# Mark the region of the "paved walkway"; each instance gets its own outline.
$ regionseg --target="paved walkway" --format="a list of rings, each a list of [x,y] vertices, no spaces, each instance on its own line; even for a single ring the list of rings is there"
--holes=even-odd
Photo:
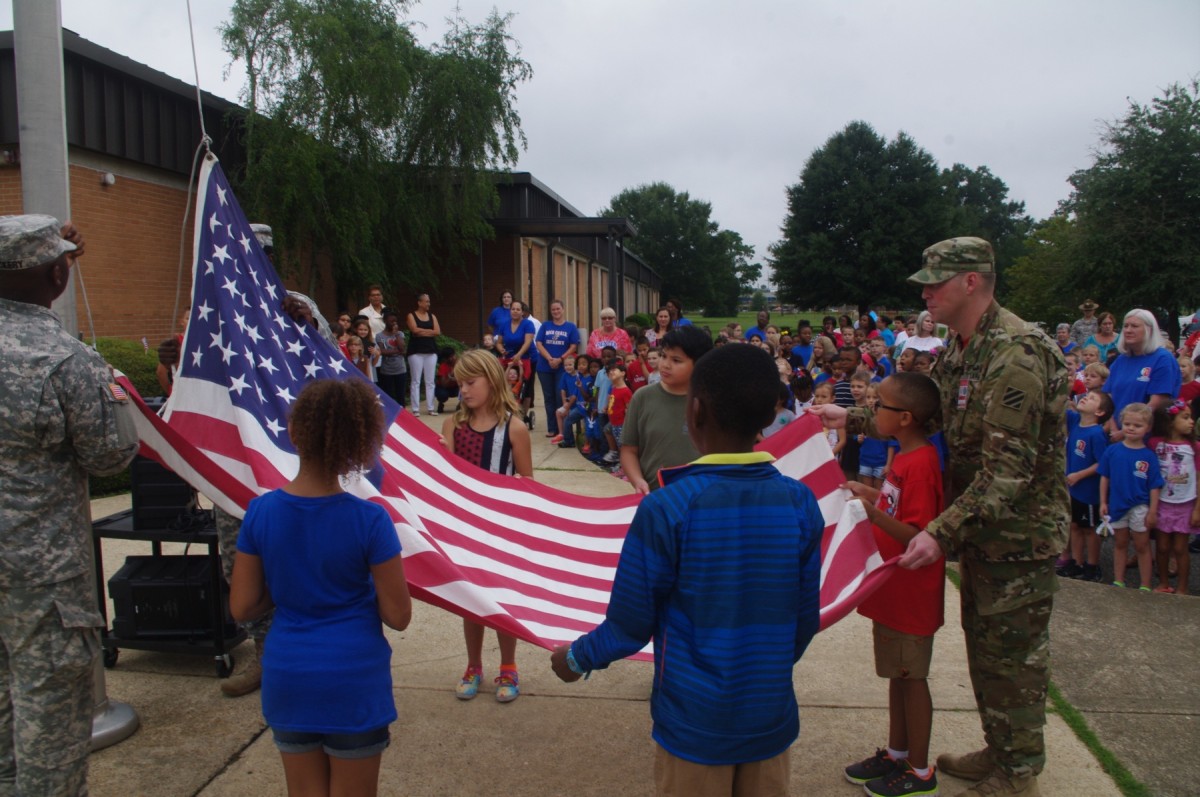
[[[381,795],[509,795],[650,795],[653,750],[648,705],[652,667],[623,661],[583,682],[564,685],[551,674],[547,651],[521,642],[522,698],[502,706],[485,694],[468,703],[455,700],[451,689],[465,665],[459,618],[419,602],[407,632],[390,632],[396,700],[401,719],[392,726],[393,743],[383,756]],[[1197,600],[1166,595],[1143,595],[1074,581],[1066,585],[1054,622],[1056,682],[1126,765],[1163,797],[1194,794],[1197,729],[1200,701],[1195,683]],[[142,726],[130,739],[92,755],[90,784],[94,797],[284,795],[281,763],[260,715],[257,695],[231,700],[220,695],[212,663],[205,657],[122,650],[117,667],[106,672],[109,696],[134,706]],[[793,795],[854,795],[862,792],[844,781],[840,769],[851,760],[867,755],[886,740],[886,688],[873,672],[869,624],[855,614],[818,636],[794,673],[803,729],[793,755]],[[982,738],[967,675],[961,629],[957,625],[957,591],[947,589],[947,626],[938,635],[931,683],[935,708],[933,752],[979,748]],[[1052,715],[1047,728],[1049,763],[1041,779],[1043,794],[1058,797],[1119,795],[1119,790],[1060,718]],[[627,484],[595,468],[572,451],[549,447],[539,428],[533,435],[536,478],[563,489],[594,495],[624,495]],[[106,575],[114,573],[127,555],[147,553],[142,543],[104,542]],[[95,518],[128,508],[127,496],[95,501]],[[499,655],[490,631],[484,663],[494,678]],[[952,796],[966,785],[944,776],[941,793]],[[1165,645],[1158,640],[1186,635],[1185,644]]]

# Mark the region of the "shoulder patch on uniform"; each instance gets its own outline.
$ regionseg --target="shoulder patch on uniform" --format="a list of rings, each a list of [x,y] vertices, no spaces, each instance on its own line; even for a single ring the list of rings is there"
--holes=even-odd
[[[1026,399],[1026,392],[1017,387],[1007,386],[1001,399],[1002,406],[1008,409],[1020,412]]]
[[[123,402],[128,400],[128,394],[118,383],[108,383],[107,388],[111,396],[114,400]]]

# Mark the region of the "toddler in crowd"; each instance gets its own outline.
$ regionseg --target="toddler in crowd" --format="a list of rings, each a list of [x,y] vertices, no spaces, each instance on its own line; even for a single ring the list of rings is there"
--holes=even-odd
[[[1080,368],[1079,357],[1074,350],[1064,355],[1068,374],[1072,380],[1071,391],[1071,400],[1074,402],[1079,400],[1079,397],[1088,391]]]
[[[761,437],[765,439],[771,436],[795,419],[796,415],[787,408],[787,404],[792,395],[789,385],[781,382],[778,387],[778,394],[775,407],[775,417],[771,424],[764,428],[761,433]]]
[[[558,377],[556,388],[559,394],[559,401],[560,405],[555,411],[557,426],[559,433],[551,438],[550,444],[566,448],[574,448],[574,438],[573,431],[568,438],[568,417],[582,397],[576,390],[577,381],[576,366],[577,358],[565,357],[562,362],[562,371]],[[562,445],[564,441],[570,439],[568,445]],[[578,419],[582,419],[581,413]]]
[[[1097,362],[1085,366],[1083,370],[1083,379],[1085,387],[1089,391],[1103,389],[1109,375],[1109,369],[1104,363]]]
[[[376,794],[382,753],[389,743],[389,724],[397,719],[391,673],[392,651],[381,624],[403,631],[411,620],[411,604],[396,528],[384,508],[343,491],[342,477],[370,470],[377,461],[386,426],[375,390],[360,379],[323,379],[309,383],[298,396],[288,421],[288,434],[300,460],[298,474],[287,485],[251,500],[241,526],[228,603],[234,619],[245,622],[275,608],[269,639],[262,654],[262,710],[281,755],[289,795],[330,794]]]
[[[827,381],[815,386],[813,393],[812,405],[817,406],[834,403],[834,392],[832,383]],[[845,438],[842,430],[834,429],[826,429],[826,435],[835,459],[838,459],[844,446]]]
[[[522,366],[516,361],[503,372],[498,359],[480,350],[464,352],[455,365],[454,376],[459,385],[459,401],[454,413],[443,422],[442,438],[448,450],[469,463],[490,472],[532,478],[533,472],[529,430],[520,415],[520,393],[513,390],[513,376],[505,376],[515,371],[519,387]],[[457,699],[468,700],[476,697],[482,682],[482,652],[485,626],[464,617],[463,624],[468,661],[466,669],[455,690]],[[501,660],[499,675],[495,680],[495,697],[498,702],[507,703],[519,698],[519,681],[516,660],[516,637],[497,631]]]
[[[1067,447],[1066,480],[1070,497],[1070,528],[1069,551],[1057,564],[1056,571],[1059,576],[1097,582],[1101,580],[1099,560],[1101,539],[1093,532],[1101,520],[1099,463],[1108,445],[1108,437],[1103,427],[1115,408],[1111,396],[1101,390],[1092,390],[1081,396],[1075,408],[1067,410]]]
[[[1160,498],[1157,521],[1154,525],[1159,584],[1155,591],[1187,595],[1190,564],[1188,545],[1190,535],[1200,532],[1200,506],[1197,502],[1196,459],[1199,448],[1194,435],[1194,423],[1190,407],[1181,400],[1155,411],[1153,432],[1149,444],[1157,456],[1164,483]],[[1171,589],[1169,565],[1174,556],[1178,574],[1177,587]]]
[[[814,392],[814,379],[806,369],[800,369],[794,376],[790,385],[793,396],[793,412],[798,415],[813,404]]]
[[[1120,443],[1109,446],[1102,456],[1098,471],[1101,477],[1100,490],[1100,509],[1102,517],[1109,519],[1114,532],[1114,586],[1125,587],[1123,577],[1127,560],[1128,545],[1132,536],[1138,564],[1141,590],[1149,593],[1152,573],[1152,565],[1149,541],[1149,529],[1156,526],[1161,489],[1165,484],[1156,454],[1145,445],[1144,439],[1150,431],[1153,417],[1150,406],[1136,401],[1125,406],[1119,420],[1124,437]]]
[[[887,747],[876,750],[875,755],[844,768],[846,780],[864,786],[865,794],[877,797],[898,797],[902,795],[937,795],[937,777],[928,759],[933,711],[928,681],[934,633],[944,624],[944,557],[935,563],[915,570],[897,568],[887,582],[863,602],[857,612],[873,620],[874,656],[877,676],[888,679],[889,730]],[[873,417],[877,433],[895,438],[900,447],[881,489],[853,483],[844,484],[862,503],[872,523],[876,543],[884,560],[900,556],[910,540],[943,510],[943,482],[938,453],[928,440],[932,424],[940,413],[939,387],[927,376],[901,372],[879,384],[880,400]]]
[[[646,367],[648,372],[647,379],[647,385],[653,385],[661,382],[661,375],[658,370],[661,353],[658,348],[653,348],[647,353],[646,360]]]
[[[607,373],[612,385],[609,397],[607,412],[608,422],[604,429],[604,433],[609,450],[602,460],[609,465],[619,463],[621,434],[626,412],[633,394],[625,382],[627,368],[623,363],[614,362],[609,365]]]
[[[1181,387],[1178,398],[1188,404],[1195,398],[1200,396],[1200,382],[1196,378],[1196,365],[1189,356],[1182,354],[1177,358],[1181,372]]]
[[[859,436],[859,465],[858,470],[859,482],[871,488],[877,488],[882,485],[887,468],[889,456],[887,443],[883,439],[866,436]],[[872,383],[867,385],[861,402],[856,402],[857,406],[877,407],[879,403],[877,383]],[[871,340],[873,344],[881,338]]]

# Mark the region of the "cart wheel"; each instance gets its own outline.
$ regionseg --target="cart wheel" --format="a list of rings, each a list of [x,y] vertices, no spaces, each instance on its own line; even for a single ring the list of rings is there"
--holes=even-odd
[[[234,667],[234,657],[230,654],[226,654],[216,659],[216,669],[217,677],[221,679],[227,678],[232,674]]]
[[[102,661],[105,668],[110,669],[114,667],[117,663],[119,655],[119,649],[115,648],[105,648],[102,652]]]

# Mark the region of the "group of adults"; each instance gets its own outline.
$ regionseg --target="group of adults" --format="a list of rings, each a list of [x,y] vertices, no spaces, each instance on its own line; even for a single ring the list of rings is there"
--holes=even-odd
[[[399,314],[385,306],[382,286],[372,284],[367,291],[368,304],[353,317],[347,312],[340,313],[337,320],[344,354],[349,355],[344,342],[351,334],[362,339],[364,351],[369,359],[379,364],[368,372],[381,389],[401,405],[407,399],[410,411],[419,416],[421,388],[423,384],[427,412],[435,417],[444,398],[438,395],[436,374],[438,355],[437,337],[442,333],[437,317],[431,311],[431,300],[428,293],[417,294],[414,308],[404,316],[404,327],[400,326]],[[405,397],[405,381],[409,390]]]
[[[600,326],[591,331],[585,344],[576,324],[566,318],[565,303],[560,299],[553,299],[549,306],[550,320],[543,322],[533,317],[526,303],[514,297],[512,289],[505,289],[500,293],[499,304],[487,315],[484,348],[494,348],[504,364],[519,361],[525,381],[521,399],[529,427],[533,428],[533,373],[541,388],[546,419],[546,438],[552,438],[560,433],[557,411],[563,403],[558,388],[564,361],[581,353],[599,359],[602,349],[611,348],[621,354],[634,352],[634,342],[627,331],[619,325],[616,311],[610,307],[601,308],[599,315]],[[656,313],[655,326],[643,333],[653,345],[671,329],[692,324],[683,315],[682,304],[676,299],[669,299]]]

